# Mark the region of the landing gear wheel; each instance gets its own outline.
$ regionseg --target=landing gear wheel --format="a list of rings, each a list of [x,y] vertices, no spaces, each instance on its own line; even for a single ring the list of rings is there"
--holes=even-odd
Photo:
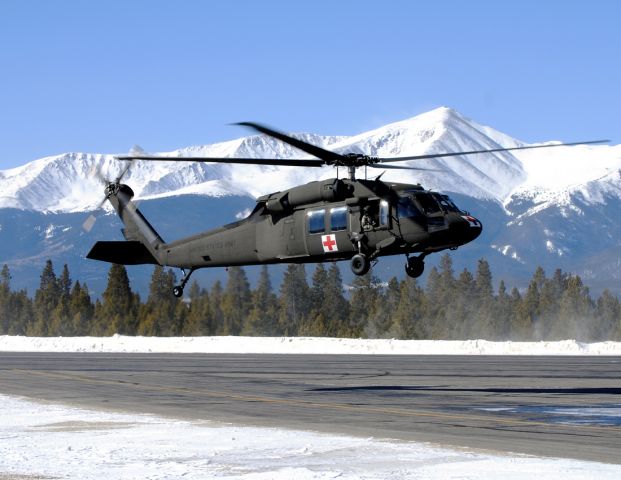
[[[413,257],[408,259],[405,269],[407,275],[412,278],[417,278],[421,276],[424,270],[424,261],[417,257]]]
[[[365,275],[369,271],[370,267],[370,262],[367,257],[363,254],[357,254],[352,257],[350,264],[352,272],[356,275],[360,276]]]
[[[196,269],[197,268],[192,268],[187,274],[183,268],[182,269],[183,277],[182,277],[180,285],[175,286],[173,289],[173,293],[175,297],[179,298],[183,296],[184,288],[189,280],[189,279],[192,274]]]

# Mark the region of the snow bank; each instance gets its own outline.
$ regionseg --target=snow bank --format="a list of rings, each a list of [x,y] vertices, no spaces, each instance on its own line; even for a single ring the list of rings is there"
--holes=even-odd
[[[484,340],[450,341],[377,339],[351,339],[308,337],[238,337],[226,336],[204,337],[135,337],[116,335],[110,337],[49,337],[0,336],[0,351],[9,352],[96,352],[119,353],[229,353],[242,354],[246,353],[261,354],[333,354],[474,355],[621,355],[621,342],[582,343],[572,340],[549,342],[493,342]]]

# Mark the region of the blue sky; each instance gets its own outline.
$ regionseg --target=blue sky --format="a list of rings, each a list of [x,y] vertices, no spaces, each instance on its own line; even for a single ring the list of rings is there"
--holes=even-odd
[[[260,121],[287,131],[306,131],[324,134],[355,134],[444,105],[520,139],[531,142],[554,139],[569,141],[608,138],[619,144],[621,101],[621,2],[611,0],[573,1],[320,1],[304,2],[282,1],[67,1],[0,0],[0,169],[19,165],[44,156],[70,151],[125,152],[135,143],[152,152],[231,139],[247,134],[245,130],[227,124],[239,121]]]

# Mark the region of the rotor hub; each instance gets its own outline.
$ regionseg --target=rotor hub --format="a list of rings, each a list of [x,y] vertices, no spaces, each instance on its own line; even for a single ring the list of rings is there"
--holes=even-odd
[[[359,167],[371,165],[379,163],[379,158],[366,155],[358,153],[348,153],[341,156],[345,158],[338,160],[336,165],[351,167]]]

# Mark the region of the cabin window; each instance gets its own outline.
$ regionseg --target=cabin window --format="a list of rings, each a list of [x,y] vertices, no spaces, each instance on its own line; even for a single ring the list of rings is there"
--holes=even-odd
[[[321,209],[308,212],[308,231],[310,234],[321,233],[325,232],[325,209]]]
[[[390,211],[388,202],[384,200],[382,200],[381,202],[380,200],[379,219],[379,223],[380,227],[388,227],[389,225],[389,211]]]
[[[346,230],[347,228],[347,207],[338,207],[330,209],[331,225],[331,232]]]

